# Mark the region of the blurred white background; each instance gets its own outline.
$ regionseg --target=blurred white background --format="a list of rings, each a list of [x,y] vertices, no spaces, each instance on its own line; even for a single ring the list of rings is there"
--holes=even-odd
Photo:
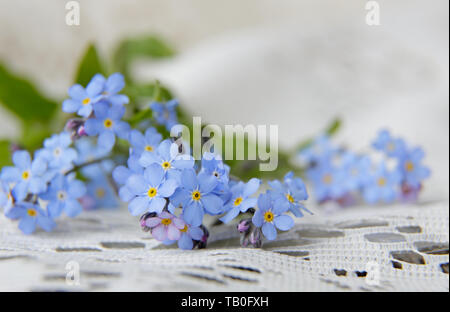
[[[200,0],[81,0],[81,26],[72,27],[65,25],[65,0],[0,0],[0,60],[16,71],[29,76],[48,94],[62,98],[73,79],[77,61],[89,42],[95,42],[103,55],[110,55],[110,50],[124,37],[152,33],[159,34],[176,48],[179,56],[169,61],[136,64],[135,73],[143,80],[157,78],[171,87],[190,111],[213,123],[224,124],[278,124],[280,128],[280,145],[287,147],[320,130],[335,116],[340,116],[345,124],[337,139],[356,149],[365,149],[380,127],[387,127],[396,135],[404,137],[414,144],[423,145],[427,153],[427,164],[433,169],[433,176],[426,185],[428,197],[448,198],[449,181],[448,4],[447,0],[420,1],[416,0],[380,1],[381,26],[368,26],[365,21],[367,13],[364,0],[232,0],[222,1]],[[16,122],[12,116],[0,108],[0,137],[12,137],[17,131]]]

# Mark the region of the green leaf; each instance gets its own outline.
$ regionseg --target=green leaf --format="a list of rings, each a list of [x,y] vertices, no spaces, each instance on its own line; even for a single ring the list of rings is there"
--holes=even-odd
[[[165,42],[157,36],[152,35],[123,40],[118,46],[113,56],[113,61],[114,69],[122,73],[125,77],[129,78],[129,67],[134,60],[138,58],[149,58],[158,59],[170,57],[175,54],[174,50]]]
[[[76,75],[75,82],[82,85],[82,86],[86,86],[90,81],[94,75],[99,73],[104,75],[106,74],[103,66],[99,58],[98,53],[96,47],[92,44],[90,44],[87,49],[80,61]]]
[[[33,121],[47,122],[55,113],[59,105],[53,100],[49,99],[42,95],[32,83],[32,82],[9,71],[5,66],[0,63],[0,103],[21,120],[26,123]]]
[[[10,142],[5,140],[0,140],[0,168],[5,167],[3,166],[11,165],[11,159],[10,146]]]

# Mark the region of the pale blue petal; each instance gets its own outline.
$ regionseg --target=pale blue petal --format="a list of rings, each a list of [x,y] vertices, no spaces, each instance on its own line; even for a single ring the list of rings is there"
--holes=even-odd
[[[283,231],[286,231],[291,229],[294,225],[294,220],[289,216],[285,215],[281,215],[274,218],[274,223],[277,228]]]
[[[181,182],[184,188],[188,189],[189,190],[193,190],[197,188],[198,187],[197,178],[194,170],[190,169],[184,169],[181,175]]]
[[[178,186],[178,182],[177,181],[172,179],[169,179],[164,182],[163,183],[158,190],[158,192],[161,196],[166,197],[170,197],[175,191]]]
[[[2,170],[1,176],[1,180],[7,182],[16,182],[20,180],[21,178],[21,173],[19,169],[15,167],[4,167]]]
[[[34,232],[36,227],[36,218],[25,216],[20,220],[18,228],[25,234],[30,234]]]
[[[87,191],[87,189],[85,185],[82,181],[76,180],[69,182],[68,190],[68,194],[74,199],[77,199],[85,195]]]
[[[166,204],[166,200],[164,198],[160,197],[154,197],[151,201],[148,207],[148,211],[151,212],[161,213]]]
[[[193,226],[199,226],[201,225],[203,221],[204,211],[202,207],[195,202],[193,202],[185,207],[184,206],[183,213],[183,217],[185,222]]]
[[[222,200],[217,196],[212,194],[207,194],[209,195],[202,195],[200,202],[201,201],[202,202],[205,209],[209,214],[214,215],[220,214],[222,212],[223,204]]]
[[[265,237],[269,240],[275,240],[277,236],[277,232],[275,226],[271,223],[264,223],[262,227],[262,231]]]
[[[68,93],[70,97],[76,100],[82,100],[86,98],[87,96],[87,95],[84,88],[80,85],[79,84],[75,84],[69,88]]]
[[[150,166],[151,164],[156,163],[160,164],[162,160],[161,159],[156,153],[144,152],[140,158],[139,160],[139,164],[145,168]]]
[[[30,168],[31,164],[31,158],[30,154],[26,151],[15,151],[13,155],[13,161],[14,165],[20,169],[24,170],[28,170]]]
[[[93,108],[91,104],[87,104],[89,105],[82,105],[80,106],[78,111],[77,112],[78,115],[86,118],[90,116],[92,114]]]
[[[224,223],[228,223],[229,222],[238,216],[240,211],[239,207],[233,207],[226,215],[219,219]]]
[[[39,226],[43,229],[48,232],[52,231],[56,226],[56,223],[50,218],[45,216],[39,215],[36,221]]]
[[[28,194],[28,183],[23,181],[18,183],[13,187],[12,194],[14,198],[17,202],[20,202],[24,200]]]
[[[105,91],[109,93],[110,94],[115,94],[119,92],[125,87],[125,83],[123,75],[119,73],[114,73],[107,78],[106,82]]]
[[[90,136],[95,136],[99,134],[103,127],[100,120],[94,119],[88,119],[85,123],[85,129],[86,133]]]
[[[98,144],[101,148],[105,148],[107,150],[111,150],[113,147],[115,143],[115,136],[112,132],[108,131],[105,131],[101,133],[98,138]]]
[[[158,164],[154,163],[149,166],[149,167],[145,169],[144,174],[144,178],[148,183],[151,187],[159,187],[162,182],[165,174],[164,169]]]
[[[186,234],[182,234],[180,239],[178,241],[178,245],[180,249],[185,250],[192,250],[194,245],[192,239]]]
[[[148,191],[148,184],[145,180],[143,176],[139,175],[133,175],[127,180],[126,185],[132,194],[138,195],[142,195]]]
[[[122,94],[118,94],[116,95],[112,95],[108,97],[108,101],[114,106],[119,106],[124,105],[129,103],[129,99],[128,96]]]
[[[62,206],[61,202],[55,200],[48,203],[47,210],[50,217],[55,218],[59,217],[61,215],[63,208],[63,204]]]
[[[264,212],[260,209],[256,211],[252,219],[253,224],[257,227],[261,227],[263,225],[264,221],[264,215],[263,217]]]
[[[72,217],[74,217],[80,214],[81,213],[83,208],[82,207],[80,203],[76,200],[67,200],[65,203],[64,210],[67,216]]]
[[[73,113],[77,112],[81,105],[81,103],[72,99],[66,99],[63,103],[63,111],[67,113]]]
[[[209,193],[214,190],[218,183],[218,181],[216,177],[211,175],[199,175],[199,179],[198,180],[199,184],[199,188],[202,194],[206,194]]]
[[[248,197],[255,193],[259,188],[261,183],[261,181],[260,180],[256,178],[252,178],[249,182],[246,183],[244,187],[243,194],[244,197]]]
[[[201,228],[197,227],[190,227],[188,231],[189,234],[192,238],[193,239],[198,241],[202,239],[204,234],[203,230]]]
[[[133,216],[137,216],[142,214],[147,211],[149,204],[149,202],[148,197],[138,196],[140,197],[136,197],[129,203],[128,208],[130,212]]]

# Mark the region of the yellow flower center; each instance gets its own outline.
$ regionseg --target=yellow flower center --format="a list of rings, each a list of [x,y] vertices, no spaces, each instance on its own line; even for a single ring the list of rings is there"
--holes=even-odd
[[[96,196],[99,198],[101,198],[105,197],[106,193],[105,189],[101,188],[97,188],[96,192]]]
[[[201,199],[201,193],[199,191],[195,191],[193,192],[192,193],[192,199],[197,201]]]
[[[405,167],[406,171],[410,172],[414,170],[414,165],[411,161],[407,161],[409,162],[406,162]]]
[[[150,152],[154,151],[153,150],[153,147],[149,145],[148,145],[145,147],[145,151]]]
[[[61,155],[62,151],[60,148],[55,148],[57,149],[54,149],[53,153],[55,157],[59,157]]]
[[[85,98],[82,102],[83,105],[88,105],[90,102],[91,101],[90,98]]]
[[[162,165],[163,169],[168,170],[166,169],[170,169],[171,165],[170,162],[166,162],[168,161],[162,163]]]
[[[28,171],[24,171],[22,174],[22,179],[27,180],[30,178],[30,172]]]
[[[381,187],[385,186],[386,184],[386,179],[382,177],[378,179],[377,184]]]
[[[57,196],[58,200],[63,201],[67,198],[67,194],[63,191],[61,191],[57,193]]]
[[[36,210],[32,209],[28,209],[27,212],[28,215],[32,217],[35,217],[37,214]]]
[[[162,219],[161,222],[163,225],[167,226],[171,224],[172,222],[173,221],[169,218],[164,218],[166,219]]]
[[[388,151],[393,152],[395,149],[395,144],[393,142],[389,142],[391,143],[388,143],[387,148]]]
[[[264,220],[267,222],[272,222],[274,218],[274,214],[270,211],[267,211],[264,215]]]
[[[184,233],[188,231],[188,227],[186,224],[185,227],[181,230],[179,231]]]
[[[238,206],[242,203],[243,199],[242,197],[237,197],[239,198],[236,198],[234,202],[234,206]]]
[[[289,202],[294,203],[295,200],[294,199],[290,194],[286,194],[286,198],[287,198]]]
[[[111,128],[113,124],[113,121],[110,119],[106,119],[104,122],[105,129],[106,128]]]
[[[148,193],[148,197],[152,198],[156,196],[157,192],[157,189],[152,187],[152,188],[149,189],[147,195]]]
[[[324,174],[322,181],[323,179],[323,183],[327,184],[331,184],[333,180],[333,178],[331,174],[326,174],[325,176]]]

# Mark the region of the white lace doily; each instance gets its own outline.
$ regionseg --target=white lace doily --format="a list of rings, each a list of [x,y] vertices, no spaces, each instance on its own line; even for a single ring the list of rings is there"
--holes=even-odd
[[[449,291],[448,267],[449,211],[448,202],[431,202],[412,206],[402,205],[375,207],[360,207],[326,216],[317,215],[300,219],[293,230],[279,235],[277,241],[265,243],[263,249],[240,249],[238,234],[231,226],[210,227],[211,235],[208,248],[203,250],[182,251],[172,247],[162,246],[147,233],[141,231],[136,218],[130,216],[126,209],[86,212],[77,218],[60,220],[56,231],[49,233],[40,231],[30,236],[23,235],[17,228],[17,224],[0,216],[0,291],[242,291]],[[80,275],[73,273],[79,268]]]

